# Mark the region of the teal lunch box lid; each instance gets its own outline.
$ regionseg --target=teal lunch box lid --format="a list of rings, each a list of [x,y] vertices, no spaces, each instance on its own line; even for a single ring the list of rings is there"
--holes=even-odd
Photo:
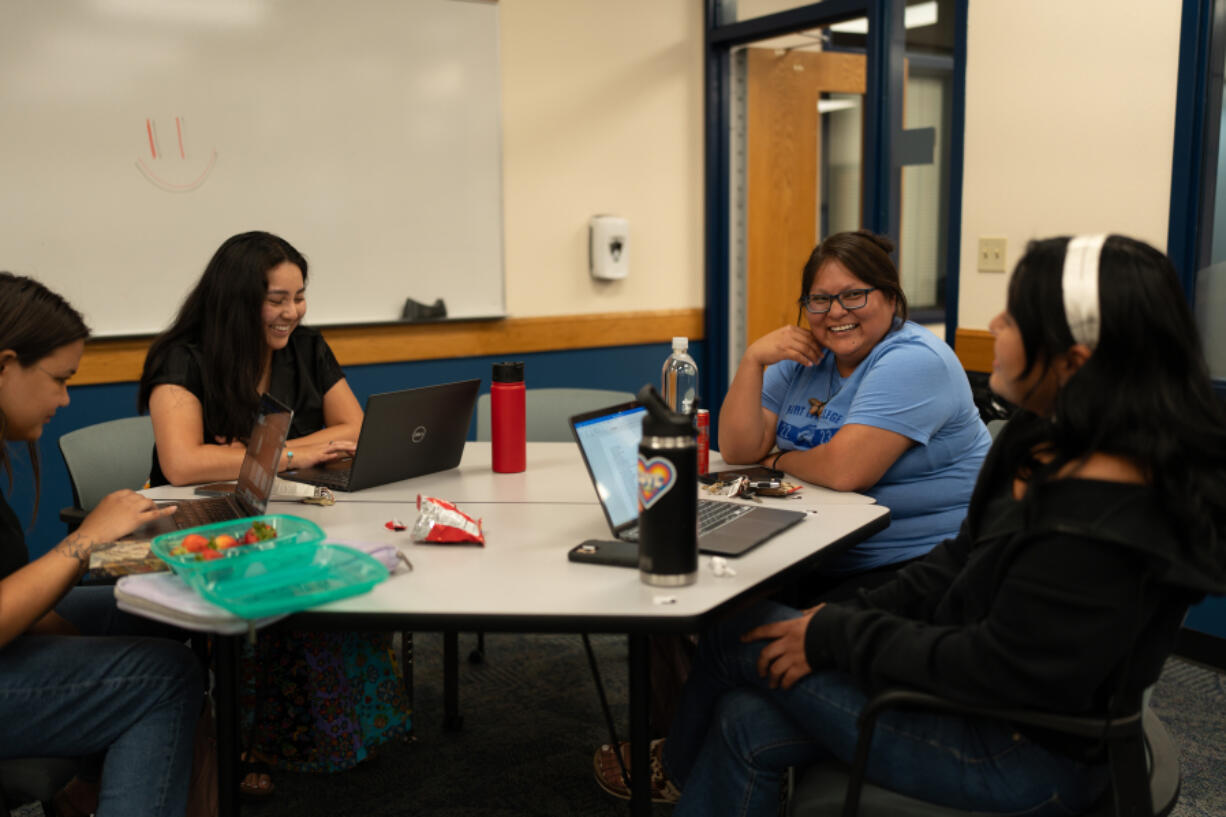
[[[337,545],[306,544],[300,546],[273,548],[257,552],[246,558],[220,559],[206,562],[186,580],[205,598],[238,616],[249,619],[295,612],[332,601],[366,592],[389,575],[387,568],[373,557],[351,548]]]
[[[322,542],[325,537],[323,530],[315,523],[302,517],[278,514],[267,514],[213,523],[159,535],[150,544],[151,551],[186,581],[205,565],[226,561],[251,558],[255,555],[268,550],[316,544]],[[173,553],[187,536],[196,534],[210,540],[223,534],[233,537],[241,544],[219,551],[222,557],[204,561],[197,553]],[[277,533],[274,538],[245,545],[241,543],[245,534],[257,521],[269,526]]]

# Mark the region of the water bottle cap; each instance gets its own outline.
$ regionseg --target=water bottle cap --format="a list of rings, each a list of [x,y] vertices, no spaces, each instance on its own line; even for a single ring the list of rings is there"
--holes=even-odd
[[[674,351],[684,351],[688,350],[688,338],[683,336],[677,336],[672,338],[672,347]]]
[[[647,383],[638,393],[636,398],[646,409],[642,423],[643,436],[671,437],[682,436],[698,436],[692,416],[672,411],[663,400],[653,385]]]
[[[493,382],[508,383],[523,382],[524,378],[524,366],[523,362],[500,362],[493,364],[493,369],[492,378]]]

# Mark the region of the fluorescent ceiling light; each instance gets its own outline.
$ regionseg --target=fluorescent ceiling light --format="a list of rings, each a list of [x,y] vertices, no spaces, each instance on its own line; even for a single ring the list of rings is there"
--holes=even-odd
[[[817,109],[820,114],[828,113],[858,107],[858,101],[851,99],[822,99],[817,101]]]
[[[906,28],[908,29],[932,25],[938,23],[938,9],[935,0],[906,7],[904,19]],[[862,17],[830,25],[829,30],[842,33],[867,34],[868,30],[868,22],[867,18]]]

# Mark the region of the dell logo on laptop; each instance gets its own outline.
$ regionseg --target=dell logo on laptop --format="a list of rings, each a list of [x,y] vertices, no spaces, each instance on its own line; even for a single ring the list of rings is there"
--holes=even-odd
[[[411,439],[413,443],[419,443],[426,438],[427,431],[424,426],[418,426],[413,431]]]

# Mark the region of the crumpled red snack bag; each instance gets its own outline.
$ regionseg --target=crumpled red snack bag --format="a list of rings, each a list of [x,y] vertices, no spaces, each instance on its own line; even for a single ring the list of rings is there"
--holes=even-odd
[[[485,545],[480,520],[475,520],[462,512],[452,503],[432,497],[424,497],[419,494],[417,498],[418,516],[412,530],[413,541],[421,543],[473,543]]]

